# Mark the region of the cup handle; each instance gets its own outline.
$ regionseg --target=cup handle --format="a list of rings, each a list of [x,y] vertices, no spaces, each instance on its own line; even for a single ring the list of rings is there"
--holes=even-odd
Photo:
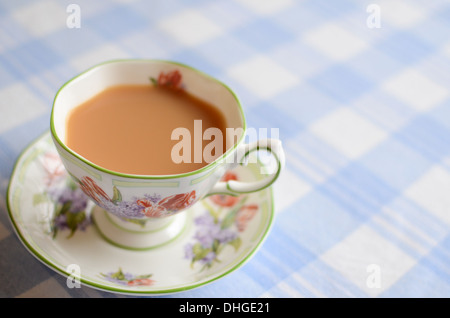
[[[237,153],[243,155],[236,160],[241,165],[245,164],[247,156],[254,151],[265,150],[271,153],[271,155],[277,160],[277,170],[273,173],[260,180],[251,182],[245,182],[233,180],[225,181],[220,181],[216,183],[207,195],[219,194],[226,195],[237,196],[241,194],[259,191],[268,187],[275,182],[284,166],[285,158],[284,152],[281,141],[276,139],[262,139],[251,143],[242,145],[243,149],[238,149]]]

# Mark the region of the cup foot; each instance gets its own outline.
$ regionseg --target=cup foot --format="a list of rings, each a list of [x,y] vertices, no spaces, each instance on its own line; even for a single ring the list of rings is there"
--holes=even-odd
[[[165,245],[175,240],[183,231],[186,227],[189,215],[189,211],[179,213],[173,216],[159,219],[149,219],[145,221],[137,220],[124,220],[109,213],[97,206],[92,209],[92,216],[93,222],[101,235],[105,240],[114,245],[121,248],[133,250],[148,250],[157,248]]]

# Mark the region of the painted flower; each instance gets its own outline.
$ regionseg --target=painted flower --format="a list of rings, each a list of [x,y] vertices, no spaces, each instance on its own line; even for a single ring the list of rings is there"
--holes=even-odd
[[[188,208],[196,202],[196,194],[195,190],[187,193],[177,194],[162,199],[159,194],[150,195],[146,194],[142,197],[135,197],[130,200],[123,200],[120,190],[115,186],[113,186],[113,195],[110,199],[103,189],[91,178],[87,176],[84,176],[79,179],[75,178],[82,192],[88,196],[104,209],[117,216],[126,219],[139,219],[147,217],[155,218],[160,217],[164,217],[178,211],[178,210]]]
[[[165,73],[161,72],[159,75],[157,81],[153,78],[151,78],[152,82],[157,85],[162,87],[166,87],[178,90],[182,89],[182,77],[181,73],[177,70],[176,70],[169,72]]]
[[[254,217],[258,210],[258,205],[254,204],[250,204],[250,205],[243,206],[243,207],[239,209],[236,215],[235,223],[237,228],[239,232],[241,232],[245,230],[247,226],[249,221]]]
[[[145,199],[141,199],[135,200],[138,206],[142,207],[141,213],[148,217],[164,217],[169,213],[178,211],[179,209],[183,209],[188,207],[192,205],[195,201],[196,195],[195,196],[195,190],[189,193],[177,194],[165,198],[157,202],[153,200]]]
[[[135,279],[128,281],[127,285],[130,286],[149,286],[153,285],[155,281],[148,278],[144,278],[146,279]]]
[[[116,272],[110,272],[106,274],[100,273],[103,278],[107,280],[120,285],[131,286],[149,286],[154,285],[155,281],[149,278],[153,275],[149,274],[143,275],[134,275],[127,272],[123,272],[121,268]]]
[[[52,203],[54,207],[48,225],[48,232],[54,239],[61,231],[69,231],[67,238],[71,238],[78,230],[84,231],[91,224],[90,215],[86,211],[89,200],[88,196],[74,182],[68,175],[58,154],[53,152],[46,152],[42,158],[42,165],[45,172],[44,176],[45,190],[42,192],[33,194],[33,206],[43,203]]]
[[[192,192],[180,194],[173,195],[165,198],[158,202],[158,205],[165,208],[166,210],[171,211],[176,211],[182,209],[188,208],[189,207],[195,203],[196,195],[196,193],[194,189]]]
[[[71,188],[71,187],[62,188],[56,193],[52,192],[54,196],[53,199],[62,205],[66,204],[70,204],[69,212],[76,213],[85,210],[87,206],[88,200],[87,196],[80,189],[75,187]]]
[[[62,185],[58,187],[49,187],[46,193],[51,201],[55,203],[55,208],[51,223],[51,229],[50,227],[54,239],[58,232],[64,230],[71,230],[67,238],[69,238],[73,236],[78,229],[84,231],[90,223],[89,215],[86,212],[87,205],[89,200],[85,193],[73,183],[71,179],[66,179],[69,181],[66,185]],[[34,199],[38,203],[44,201],[40,194],[36,194]]]
[[[215,243],[221,243],[225,244],[231,241],[237,237],[236,233],[231,230],[231,229],[224,227],[220,220],[215,220],[211,214],[207,213],[205,215],[197,217],[194,221],[197,227],[197,230],[194,236],[195,239],[200,243],[202,247],[207,248],[213,245],[214,241],[218,241]]]
[[[79,182],[80,188],[81,188],[83,192],[98,203],[101,204],[105,202],[106,201],[111,201],[111,200],[108,196],[96,183],[93,179],[87,176],[83,176]]]
[[[210,198],[214,203],[220,206],[225,207],[230,207],[234,206],[238,202],[240,198],[236,196],[218,194],[216,195],[212,195]],[[238,178],[236,174],[230,171],[229,171],[222,177],[221,181],[228,182],[226,181],[234,180],[238,181]]]
[[[143,207],[143,210],[141,211],[145,216],[150,217],[162,217],[167,212],[165,208],[162,206],[149,200],[143,199],[141,199],[136,201],[139,206]]]
[[[196,231],[194,236],[195,242],[193,243],[188,243],[185,247],[185,257],[191,260],[191,268],[197,262],[202,265],[202,270],[206,268],[210,268],[214,262],[220,262],[218,258],[219,255],[226,245],[230,245],[236,250],[238,250],[241,244],[241,240],[237,234],[237,232],[232,228],[234,212],[233,211],[222,219],[213,216],[210,211],[194,219],[194,223],[196,226]]]
[[[234,248],[235,252],[238,251],[242,243],[240,233],[245,231],[249,222],[254,218],[260,207],[256,204],[247,204],[248,195],[241,195],[237,205],[233,207],[227,207],[223,208],[207,204],[207,211],[194,219],[194,224],[196,229],[195,233],[192,237],[193,241],[185,245],[184,253],[186,258],[191,260],[191,269],[198,262],[201,266],[201,270],[212,267],[214,263],[220,262],[220,255],[227,245]],[[231,180],[237,180],[235,173],[230,173],[223,178]]]
[[[47,152],[43,157],[43,167],[45,170],[46,174],[44,182],[47,187],[49,187],[53,185],[62,179],[66,177],[66,171],[62,162],[58,154],[51,152]]]

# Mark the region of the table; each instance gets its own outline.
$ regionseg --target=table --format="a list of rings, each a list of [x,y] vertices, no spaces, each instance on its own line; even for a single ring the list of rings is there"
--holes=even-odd
[[[141,58],[173,60],[190,65],[219,79],[231,87],[240,98],[250,127],[271,129],[282,140],[286,156],[285,169],[273,188],[276,215],[272,229],[259,251],[242,267],[219,280],[200,288],[162,297],[252,297],[294,298],[307,297],[450,297],[450,291],[450,9],[448,1],[384,1],[328,0],[142,1],[1,1],[0,7],[0,297],[123,297],[88,287],[68,289],[64,278],[35,259],[23,246],[15,234],[7,213],[6,193],[14,164],[23,149],[49,128],[49,118],[54,95],[60,86],[75,75],[100,62],[121,58]]]

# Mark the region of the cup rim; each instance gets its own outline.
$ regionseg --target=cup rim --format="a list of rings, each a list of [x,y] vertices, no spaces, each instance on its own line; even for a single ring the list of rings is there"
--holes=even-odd
[[[139,179],[169,179],[186,177],[198,174],[212,169],[222,162],[233,153],[238,146],[244,140],[247,128],[246,121],[242,105],[239,99],[232,89],[221,81],[204,72],[183,63],[175,61],[160,59],[151,59],[130,58],[126,59],[114,59],[102,62],[90,67],[67,81],[60,87],[55,95],[52,106],[50,121],[50,131],[53,138],[62,148],[77,159],[99,171],[112,175],[124,178]],[[54,126],[54,117],[55,103],[61,91],[72,82],[101,66],[108,64],[119,63],[123,62],[156,62],[172,64],[189,69],[221,85],[230,92],[237,103],[242,120],[242,124],[243,132],[238,141],[229,149],[223,154],[207,165],[195,170],[180,174],[160,175],[144,175],[123,173],[111,170],[100,166],[90,161],[78,154],[67,146],[59,137]]]

